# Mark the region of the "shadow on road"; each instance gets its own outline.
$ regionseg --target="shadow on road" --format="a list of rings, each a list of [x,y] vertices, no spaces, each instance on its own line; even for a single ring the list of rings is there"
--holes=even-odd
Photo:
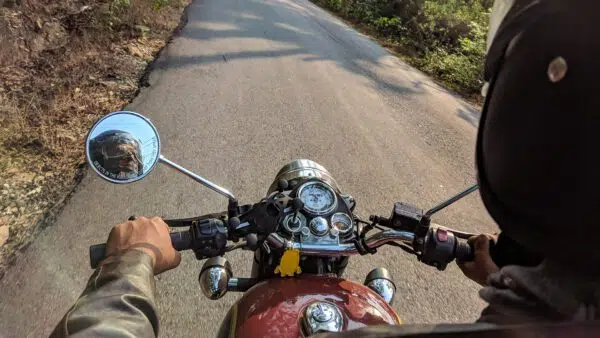
[[[387,51],[363,36],[336,21],[330,20],[327,14],[317,9],[310,3],[299,5],[282,1],[253,1],[237,2],[230,0],[224,0],[221,6],[206,6],[201,2],[194,2],[192,11],[198,14],[191,18],[181,34],[182,38],[209,42],[222,39],[231,39],[233,44],[238,43],[244,39],[260,39],[256,45],[261,46],[268,42],[269,48],[264,50],[254,50],[230,52],[225,51],[209,54],[186,56],[168,55],[154,66],[164,69],[248,59],[275,58],[291,56],[303,56],[300,60],[305,62],[326,61],[333,61],[339,66],[353,73],[364,77],[377,89],[401,95],[424,93],[422,86],[415,86],[408,81],[405,86],[395,79],[385,79],[385,66],[380,63],[381,58],[388,56]]]
[[[475,127],[478,127],[480,118],[481,116],[481,112],[477,109],[474,108],[466,104],[462,103],[460,108],[457,109],[457,115],[464,120],[468,122]]]
[[[425,82],[421,80],[415,80],[411,82],[413,86],[413,88],[420,90],[424,87],[427,87],[431,89],[452,95],[456,95],[455,94],[444,88],[430,83]]]

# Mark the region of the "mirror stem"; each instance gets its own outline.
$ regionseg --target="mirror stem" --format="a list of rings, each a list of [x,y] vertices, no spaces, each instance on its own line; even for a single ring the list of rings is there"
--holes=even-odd
[[[464,197],[478,189],[478,184],[476,184],[454,196],[438,205],[433,207],[425,213],[425,216],[429,217],[434,214]]]
[[[162,155],[160,155],[159,160],[160,161],[174,169],[182,173],[205,186],[218,193],[226,197],[230,200],[236,200],[235,196],[228,190],[215,184],[200,176],[171,161]]]

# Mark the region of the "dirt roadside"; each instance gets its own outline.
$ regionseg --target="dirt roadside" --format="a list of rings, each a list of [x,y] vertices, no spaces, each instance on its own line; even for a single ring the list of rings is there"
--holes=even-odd
[[[185,22],[185,9],[191,0],[65,0],[57,2],[50,0],[0,0],[0,278],[17,256],[45,226],[50,225],[84,174],[85,165],[83,141],[88,129],[100,116],[123,107],[135,97],[140,87],[145,85],[145,75],[155,57],[173,35]]]

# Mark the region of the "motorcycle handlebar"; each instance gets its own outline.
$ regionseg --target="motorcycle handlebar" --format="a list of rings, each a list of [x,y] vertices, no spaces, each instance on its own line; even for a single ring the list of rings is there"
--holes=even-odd
[[[400,242],[414,248],[416,235],[410,231],[389,229],[374,234],[364,239],[360,243],[332,244],[328,245],[293,242],[288,240],[276,233],[271,233],[266,239],[266,243],[272,248],[290,248],[298,250],[304,255],[337,257],[354,255],[359,253],[364,254],[364,250],[372,250],[390,242]],[[207,218],[198,223],[196,219],[190,219],[176,220],[182,224],[195,220],[196,232],[191,230],[171,233],[171,241],[174,248],[179,251],[188,250],[207,249],[206,253],[201,250],[199,257],[211,257],[221,251],[227,241],[227,227],[218,219],[211,219]],[[472,246],[465,242],[457,240],[451,251],[444,251],[442,262],[449,262],[454,259],[461,261],[470,261],[474,259]],[[106,256],[106,243],[89,246],[90,267],[95,269]],[[470,237],[470,234],[459,232],[455,237],[460,238]],[[443,228],[453,233],[457,231],[432,224],[433,228]],[[433,257],[439,261],[439,256],[430,249],[428,252],[433,253]],[[192,232],[197,233],[193,237],[197,240],[192,240]],[[225,236],[224,242],[221,236]],[[358,245],[362,245],[362,250]]]
[[[318,245],[296,242],[292,242],[284,238],[280,235],[276,233],[272,233],[267,238],[267,243],[273,248],[287,248],[299,250],[303,255],[324,256],[351,256],[359,253],[357,246],[353,243],[344,244]],[[389,242],[399,241],[412,246],[415,237],[414,233],[406,231],[390,230],[386,230],[369,236],[364,242],[366,246],[372,250]]]
[[[186,231],[180,232],[174,232],[170,233],[171,242],[176,251],[181,251],[191,249],[192,243],[191,236],[190,232]],[[96,269],[101,261],[106,258],[106,243],[91,245],[89,249],[90,265],[92,269]]]
[[[469,243],[455,239],[449,240],[455,236],[447,235],[446,239],[444,239],[442,245],[428,245],[426,250],[419,252],[420,260],[424,263],[438,267],[438,269],[443,270],[449,262],[455,259],[459,261],[472,261],[474,258],[473,249]],[[361,253],[356,243],[320,245],[295,242],[287,240],[277,233],[272,233],[267,237],[266,241],[269,246],[274,249],[288,248],[300,251],[302,255],[315,256],[327,256],[332,257],[349,256]],[[364,249],[371,250],[375,249],[387,243],[394,242],[400,242],[410,247],[414,247],[416,237],[414,233],[409,231],[392,230],[390,229],[373,234],[362,241]],[[434,237],[429,241],[435,241]]]

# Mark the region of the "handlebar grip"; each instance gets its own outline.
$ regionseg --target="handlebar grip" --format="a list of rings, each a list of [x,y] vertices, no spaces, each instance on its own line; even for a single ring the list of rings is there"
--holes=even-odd
[[[456,260],[460,262],[464,262],[473,261],[474,259],[474,248],[470,245],[472,244],[462,241],[457,241],[457,245],[455,251],[455,256]]]
[[[175,250],[180,251],[187,250],[192,248],[192,244],[191,235],[189,231],[183,231],[181,232],[176,232],[170,233],[171,242]],[[101,261],[106,258],[106,243],[89,246],[89,250],[90,266],[92,269],[96,269]]]
[[[173,246],[175,250],[180,251],[182,251],[192,249],[192,244],[191,233],[188,231],[183,231],[179,232],[174,232],[170,233],[171,241]]]
[[[96,269],[101,261],[106,257],[106,245],[107,244],[103,243],[102,244],[98,244],[90,246],[89,248],[90,266],[92,269]]]

